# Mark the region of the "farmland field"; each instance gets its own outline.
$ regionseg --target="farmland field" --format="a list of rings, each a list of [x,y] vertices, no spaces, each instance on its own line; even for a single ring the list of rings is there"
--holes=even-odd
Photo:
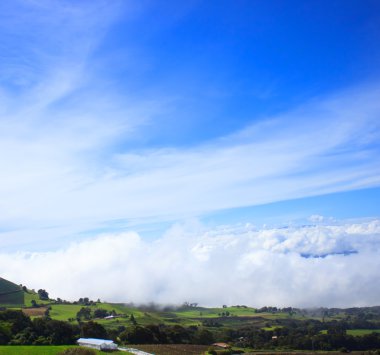
[[[79,310],[83,307],[82,305],[64,304],[57,304],[51,306],[52,308],[50,312],[50,315],[53,319],[66,321],[70,318],[76,318],[76,315]]]
[[[24,302],[25,306],[30,307],[32,306],[32,300],[41,305],[42,304],[47,304],[51,302],[48,300],[40,300],[39,295],[36,293],[32,291],[27,291],[29,292],[24,292]]]
[[[47,307],[39,307],[37,308],[26,308],[22,309],[23,313],[30,317],[35,317],[44,316],[47,309]]]
[[[78,346],[0,346],[0,355],[56,355],[65,350],[70,348],[74,348]],[[116,351],[111,354],[124,354],[129,355],[127,354],[131,354],[127,352]],[[98,354],[106,354],[103,352],[97,351]]]
[[[5,354],[10,355],[14,354],[37,355],[37,354],[44,355],[54,355],[68,348],[70,348],[73,346],[0,346],[0,353],[1,355]]]
[[[198,355],[202,354],[209,348],[208,346],[200,345],[173,344],[152,344],[150,345],[133,345],[133,349],[134,348],[151,353],[158,355],[181,355],[185,354],[192,355]]]
[[[351,330],[347,330],[347,334],[355,336],[361,336],[373,333],[373,332],[378,333],[380,333],[380,329],[349,329]]]

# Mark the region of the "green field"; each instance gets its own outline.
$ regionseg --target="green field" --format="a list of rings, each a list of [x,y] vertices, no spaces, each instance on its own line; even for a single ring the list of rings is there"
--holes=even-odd
[[[361,336],[373,333],[373,332],[378,333],[380,333],[380,329],[349,329],[351,330],[347,330],[347,334],[355,336]]]
[[[69,348],[76,347],[74,346],[0,346],[0,354],[6,354],[13,355],[11,354],[40,355],[55,355]]]
[[[55,305],[51,305],[51,308],[50,315],[53,319],[66,321],[70,318],[74,318],[75,320],[77,312],[84,306],[79,305],[65,304],[57,304]]]
[[[0,355],[20,355],[54,355],[58,354],[66,349],[78,347],[76,346],[0,346]],[[112,354],[125,354],[127,355],[131,353],[127,352],[115,351],[117,352],[112,352]],[[95,351],[99,354],[106,354],[105,352]]]
[[[30,291],[26,292],[24,292],[24,305],[28,307],[31,307],[32,305],[32,300],[33,300],[38,304],[42,305],[43,304],[47,304],[51,302],[48,300],[41,300],[40,301],[39,296],[37,293]]]
[[[79,304],[50,304],[51,308],[50,315],[53,319],[62,320],[66,321],[71,318],[75,319],[78,312],[84,306]],[[88,306],[93,310],[100,308],[109,311],[115,310],[117,314],[129,315],[133,314],[136,319],[142,319],[146,317],[143,312],[139,311],[135,309],[132,309],[122,304],[117,304],[99,303],[95,306]]]
[[[287,313],[256,313],[256,308],[244,307],[206,308],[202,307],[184,308],[185,309],[163,311],[159,310],[151,311],[145,311],[123,304],[99,303],[96,305],[89,306],[93,311],[98,308],[104,309],[110,312],[114,310],[120,317],[112,319],[96,319],[97,322],[108,328],[117,328],[121,325],[127,326],[131,325],[130,317],[132,314],[139,325],[156,324],[179,325],[187,327],[190,326],[198,326],[205,322],[213,321],[222,324],[223,327],[233,327],[245,324],[253,324],[258,327],[271,329],[272,324],[266,324],[278,319],[291,319],[303,318],[300,316],[290,315]],[[57,304],[51,303],[50,316],[54,319],[66,321],[70,319],[76,319],[77,312],[84,306],[80,304]],[[33,297],[39,296],[29,294],[26,301],[30,302]]]

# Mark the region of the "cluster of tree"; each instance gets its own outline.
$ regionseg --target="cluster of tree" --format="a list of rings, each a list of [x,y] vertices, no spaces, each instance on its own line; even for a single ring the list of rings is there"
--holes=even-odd
[[[0,312],[0,345],[66,345],[75,344],[78,337],[101,338],[108,338],[107,332],[103,326],[97,323],[92,321],[75,324],[63,321],[53,320],[48,317],[39,317],[32,320],[21,311],[15,310],[6,310]]]
[[[144,343],[164,343],[205,344],[210,344],[215,340],[212,332],[203,327],[184,327],[177,325],[172,326],[162,325],[152,325],[142,326],[135,323],[128,327],[121,326],[116,329],[111,329],[107,331],[102,325],[91,320],[86,322],[81,322],[74,324],[63,321],[53,320],[48,317],[43,317],[32,319],[20,311],[10,310],[0,311],[0,345],[12,344],[13,345],[65,345],[74,344],[79,337],[98,338],[111,338],[118,342],[131,344]]]
[[[194,303],[188,302],[187,301],[183,303],[182,306],[184,308],[196,308],[198,305],[198,303]]]
[[[96,318],[103,318],[109,316],[117,316],[117,314],[115,310],[109,311],[104,309],[98,308],[94,309],[94,310],[89,307],[83,307],[77,312],[76,317],[78,321],[86,320],[90,320]]]
[[[79,300],[78,301],[74,301],[73,304],[77,304],[81,305],[90,306],[96,305],[97,302],[94,301],[89,299],[88,297],[83,297],[85,298],[79,298]]]
[[[169,325],[152,325],[154,324],[143,326],[138,324],[123,329],[118,329],[122,331],[116,336],[116,339],[120,339],[121,342],[131,344],[197,344],[208,345],[216,341],[212,332],[203,327],[192,326],[188,327],[183,327],[179,325],[167,326]],[[115,340],[115,334],[111,334]]]
[[[49,300],[49,295],[47,291],[43,289],[39,289],[37,292],[39,296],[39,299],[42,300]]]
[[[224,341],[231,341],[240,346],[258,349],[287,349],[310,350],[340,350],[344,349],[353,350],[371,350],[380,348],[380,334],[375,332],[364,336],[355,336],[349,335],[346,331],[350,325],[344,321],[334,321],[326,323],[314,320],[299,321],[293,320],[284,320],[278,322],[283,324],[272,331],[269,331],[247,327],[224,332]],[[327,332],[321,332],[327,329]]]
[[[297,309],[297,313],[299,313],[306,317],[330,317],[339,316],[344,317],[348,316],[365,319],[374,319],[380,317],[380,306],[374,306],[372,307],[356,307],[344,309],[338,308],[326,308],[324,307],[308,309]]]
[[[281,308],[270,306],[264,306],[264,307],[256,309],[255,312],[258,313],[286,313],[293,314],[301,312],[302,311],[296,308],[288,307]]]
[[[219,317],[225,317],[232,316],[232,314],[228,311],[224,312],[218,313]]]
[[[223,324],[219,322],[212,319],[207,319],[202,321],[202,325],[206,327],[217,328],[222,327],[223,325]]]
[[[7,310],[0,312],[0,345],[10,344],[27,345],[33,344],[38,345],[54,344],[58,345],[65,344],[71,344],[75,343],[76,338],[80,331],[79,327],[66,322],[56,320],[52,320],[47,317],[31,319],[20,311],[12,310]]]

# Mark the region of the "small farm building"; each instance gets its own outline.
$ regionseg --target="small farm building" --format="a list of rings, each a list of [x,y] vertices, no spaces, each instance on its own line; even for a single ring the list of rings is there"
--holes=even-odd
[[[225,349],[229,349],[232,347],[228,344],[226,343],[222,343],[221,342],[217,343],[213,343],[212,346],[219,348]]]
[[[100,339],[90,338],[79,338],[77,342],[79,346],[87,347],[92,348],[99,350],[117,350],[117,344],[116,344],[111,340]]]

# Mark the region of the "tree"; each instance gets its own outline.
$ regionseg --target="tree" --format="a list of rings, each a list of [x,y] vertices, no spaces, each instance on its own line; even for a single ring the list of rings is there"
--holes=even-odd
[[[125,342],[132,344],[150,344],[155,342],[155,338],[153,333],[149,328],[136,325],[138,326],[134,326],[130,327],[126,330],[120,334],[120,339]]]
[[[88,320],[92,318],[91,311],[92,310],[88,307],[82,307],[77,313],[76,317],[80,320],[81,319],[83,319]]]
[[[90,322],[83,323],[81,327],[81,337],[90,338],[100,338],[102,339],[107,338],[107,332],[104,327],[100,324],[92,321],[88,321]]]
[[[196,331],[193,338],[193,342],[196,344],[209,345],[213,343],[214,342],[214,338],[212,333],[208,330],[204,328],[201,328]]]
[[[107,310],[103,309],[95,309],[94,312],[94,317],[97,318],[103,318],[109,315],[109,312]]]
[[[39,289],[38,292],[38,293],[40,300],[48,300],[49,298],[48,292],[47,291],[43,289]]]
[[[133,325],[137,325],[137,321],[135,319],[134,315],[132,314],[131,313],[130,320]]]
[[[9,327],[5,326],[7,325],[5,324],[0,323],[0,345],[7,345],[11,338],[11,332],[9,328]]]

